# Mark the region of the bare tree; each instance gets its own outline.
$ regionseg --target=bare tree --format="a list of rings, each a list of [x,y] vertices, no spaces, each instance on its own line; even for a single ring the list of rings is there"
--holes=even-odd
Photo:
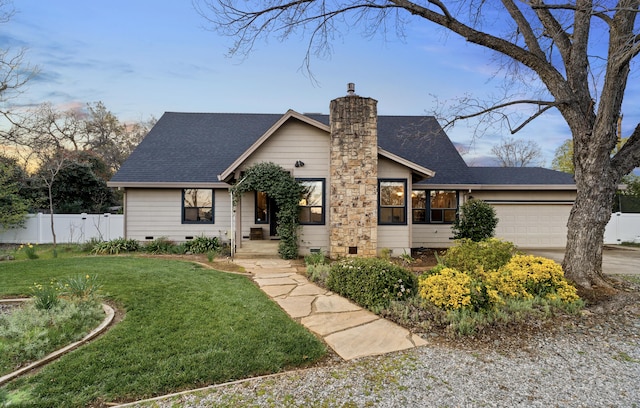
[[[82,121],[82,113],[75,110],[70,110],[63,112],[56,110],[51,103],[43,103],[35,108],[22,111],[20,117],[13,120],[13,127],[2,136],[3,142],[30,149],[32,151],[40,153],[44,151],[55,151],[61,149],[66,149],[76,151],[83,149],[87,143],[84,139],[84,125]]]
[[[491,148],[491,152],[497,159],[501,167],[516,167],[543,166],[542,153],[538,144],[534,141],[530,140],[516,139],[510,137],[508,138],[502,138],[499,144],[495,145]]]
[[[88,111],[88,117],[85,122],[85,129],[89,148],[100,156],[105,161],[112,171],[117,171],[122,164],[153,126],[156,121],[153,117],[145,121],[134,123],[121,123],[116,116],[106,108],[102,102],[87,105]]]
[[[46,163],[45,168],[41,168],[39,173],[40,179],[47,188],[48,194],[48,199],[50,215],[50,226],[52,234],[53,242],[54,256],[56,251],[57,241],[54,222],[54,215],[55,211],[53,197],[53,187],[60,172],[68,165],[69,161],[68,155],[66,151],[62,149],[58,149],[47,158],[48,152],[41,152],[41,162]]]
[[[20,95],[24,86],[36,73],[37,69],[29,66],[24,60],[26,52],[25,49],[14,50],[0,46],[0,118],[2,118],[4,123],[0,123],[0,135],[6,132],[6,128],[10,127],[14,120],[10,101]],[[13,17],[14,12],[11,0],[0,0],[0,24],[6,23]]]
[[[621,0],[617,1],[569,0],[565,2],[542,0],[502,0],[498,2],[477,1],[429,0],[420,2],[404,0],[266,0],[251,2],[236,0],[194,0],[197,10],[212,23],[215,29],[235,39],[231,53],[250,51],[256,41],[274,35],[281,39],[307,33],[309,45],[305,61],[312,55],[322,56],[331,50],[330,41],[341,34],[340,28],[351,29],[360,25],[365,33],[389,32],[391,26],[403,36],[403,27],[409,16],[413,16],[457,34],[469,42],[494,51],[501,58],[509,80],[516,84],[519,94],[528,93],[527,97],[506,98],[490,104],[471,100],[465,106],[477,108],[474,112],[456,115],[451,121],[473,117],[508,118],[509,108],[525,105],[536,107],[531,114],[509,128],[516,131],[551,109],[557,109],[568,125],[573,139],[577,197],[568,222],[568,241],[563,265],[567,276],[584,289],[610,286],[602,274],[602,255],[604,230],[609,219],[616,188],[622,177],[640,164],[640,125],[636,126],[627,143],[614,156],[609,155],[616,143],[616,124],[626,89],[632,62],[640,51],[640,36],[637,22],[640,0]],[[594,47],[596,38],[598,43],[607,42],[605,47]],[[540,88],[532,88],[531,84],[542,84]]]
[[[87,104],[86,109],[72,109],[64,111],[59,110],[49,103],[44,103],[32,109],[23,111],[20,116],[12,118],[12,126],[9,131],[0,134],[0,143],[11,145],[18,149],[26,155],[42,156],[42,152],[54,152],[63,149],[74,151],[90,150],[102,158],[112,172],[116,171],[141,140],[149,131],[155,122],[154,118],[139,123],[125,124],[121,123],[115,115],[108,110],[102,102],[97,102],[93,104]],[[22,159],[29,160],[29,156]]]

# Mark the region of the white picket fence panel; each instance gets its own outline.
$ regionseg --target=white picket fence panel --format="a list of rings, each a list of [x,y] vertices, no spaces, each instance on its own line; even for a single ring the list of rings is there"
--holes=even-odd
[[[93,238],[107,241],[124,237],[124,216],[119,214],[86,214],[54,214],[54,226],[57,243],[85,243]],[[44,244],[53,243],[53,236],[51,230],[51,219],[49,214],[38,213],[29,215],[23,227],[0,230],[0,243],[23,243]]]
[[[613,213],[611,218],[605,229],[604,244],[620,244],[624,242],[633,242],[640,243],[640,214],[632,213]]]

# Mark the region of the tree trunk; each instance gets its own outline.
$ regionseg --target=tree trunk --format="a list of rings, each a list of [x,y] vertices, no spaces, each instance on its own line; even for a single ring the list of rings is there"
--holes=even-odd
[[[576,174],[577,196],[569,217],[567,243],[563,266],[566,276],[579,287],[591,291],[597,287],[610,287],[602,274],[602,258],[604,231],[611,217],[611,211],[617,183],[610,174],[604,170],[592,170],[588,172],[582,171],[580,175]]]
[[[57,243],[54,225],[54,210],[52,192],[52,186],[51,183],[48,187],[49,194],[50,214],[50,223],[53,241],[53,247],[55,251]]]

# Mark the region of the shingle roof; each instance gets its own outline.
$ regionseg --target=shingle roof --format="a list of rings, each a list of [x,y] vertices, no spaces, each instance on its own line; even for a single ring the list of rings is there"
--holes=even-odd
[[[214,183],[219,181],[217,177],[226,169],[284,115],[277,114],[190,113],[167,112],[163,115],[150,132],[125,162],[110,181],[117,183]],[[574,184],[571,175],[541,168],[516,168],[468,167],[435,118],[428,116],[378,116],[378,141],[379,147],[437,173],[434,177],[419,183],[425,185],[486,184]],[[310,119],[329,125],[329,115],[307,114]]]
[[[240,114],[182,113],[166,112],[112,178],[111,182],[186,182],[203,183],[218,182],[217,176],[248,148],[282,116],[278,114]]]
[[[510,185],[515,184],[528,185],[526,184],[568,185],[573,185],[575,182],[571,174],[538,167],[521,167],[517,168],[501,167],[469,167],[469,170],[474,180],[477,184],[492,185],[505,184]]]

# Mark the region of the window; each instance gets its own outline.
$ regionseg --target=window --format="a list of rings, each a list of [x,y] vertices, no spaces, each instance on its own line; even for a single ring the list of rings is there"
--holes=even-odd
[[[427,223],[427,213],[428,209],[427,204],[427,191],[423,190],[413,190],[411,195],[412,199],[412,223]]]
[[[255,197],[256,198],[255,203],[255,224],[269,224],[269,209],[268,205],[269,201],[268,197],[266,193],[257,191]]]
[[[213,199],[214,195],[212,189],[183,189],[183,202],[182,223],[213,223]]]
[[[379,180],[379,224],[406,224],[406,180]]]
[[[454,223],[458,209],[458,196],[456,191],[442,190],[414,190],[412,193],[412,221],[415,223]]]
[[[303,225],[325,225],[325,198],[324,187],[325,183],[325,179],[297,179],[303,188],[303,193],[299,203],[299,222]]]

